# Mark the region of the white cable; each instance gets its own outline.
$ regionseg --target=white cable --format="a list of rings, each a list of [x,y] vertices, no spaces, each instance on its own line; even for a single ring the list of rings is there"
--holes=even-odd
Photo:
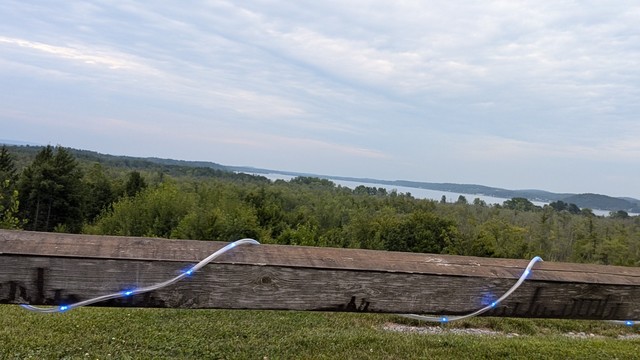
[[[543,261],[541,257],[535,256],[529,263],[517,282],[499,298],[486,306],[469,314],[457,316],[432,316],[412,314],[402,314],[401,316],[408,318],[431,322],[447,323],[447,322],[460,320],[477,316],[483,313],[493,309],[501,302],[513,293],[526,279],[529,275],[534,264],[539,261]]]
[[[607,322],[616,324],[621,325],[625,325],[629,326],[640,325],[640,321],[638,320],[607,320]]]
[[[253,239],[245,238],[228,244],[187,270],[181,273],[177,276],[166,281],[145,287],[122,291],[97,297],[71,304],[45,308],[32,306],[27,304],[21,304],[20,306],[27,310],[42,313],[53,313],[64,312],[79,307],[117,298],[121,298],[157,290],[173,284],[191,275],[218,257],[230,250],[239,245],[250,244],[256,245],[260,243]],[[538,261],[543,261],[541,257],[535,256],[529,263],[515,284],[504,293],[501,297],[482,308],[466,315],[450,316],[443,315],[439,316],[434,316],[411,314],[400,314],[404,317],[424,321],[445,323],[474,317],[493,309],[512,294],[517,289],[518,289],[530,274],[533,267]],[[639,325],[640,321],[624,320],[610,320],[607,322],[628,326]]]
[[[71,304],[45,308],[32,306],[27,304],[21,304],[20,306],[28,310],[41,313],[54,313],[67,311],[71,309],[96,303],[112,299],[132,296],[132,295],[144,293],[160,289],[175,283],[186,277],[190,276],[201,268],[228,251],[239,245],[250,244],[256,245],[260,243],[253,239],[246,238],[230,243],[212,254],[195,265],[177,276],[171,279],[145,287],[122,291],[97,297]]]

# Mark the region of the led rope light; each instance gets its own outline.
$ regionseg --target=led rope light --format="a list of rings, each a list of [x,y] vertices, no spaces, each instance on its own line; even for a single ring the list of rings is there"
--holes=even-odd
[[[245,238],[228,244],[190,268],[171,279],[145,287],[126,290],[97,297],[71,304],[45,308],[32,306],[27,304],[21,304],[20,306],[27,310],[40,313],[61,313],[76,308],[112,299],[127,297],[160,289],[173,284],[191,275],[218,257],[237,246],[246,244],[259,245],[260,243],[253,239]],[[500,297],[486,306],[469,314],[454,316],[434,316],[411,314],[400,314],[404,317],[423,321],[445,323],[471,318],[482,314],[495,308],[521,286],[530,274],[533,267],[537,262],[543,261],[541,257],[535,256],[529,263],[515,284],[510,288]],[[606,322],[622,325],[632,326],[640,324],[639,320],[609,320]]]
[[[403,317],[424,321],[445,323],[474,317],[497,307],[497,305],[511,295],[526,279],[530,274],[532,268],[536,262],[543,261],[541,257],[535,256],[529,263],[516,283],[499,298],[488,305],[480,309],[468,314],[457,316],[431,316],[412,314],[402,314]]]
[[[237,246],[241,245],[250,244],[256,245],[260,243],[253,239],[246,238],[230,243],[212,254],[187,270],[182,272],[177,276],[171,279],[145,287],[126,290],[97,297],[71,304],[45,308],[32,306],[27,304],[21,304],[20,306],[28,310],[41,313],[53,313],[64,312],[76,308],[112,299],[127,297],[160,289],[175,283],[191,275],[218,257]]]

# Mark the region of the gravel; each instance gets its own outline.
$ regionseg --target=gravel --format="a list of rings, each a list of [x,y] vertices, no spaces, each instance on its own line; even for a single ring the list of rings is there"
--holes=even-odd
[[[392,323],[387,323],[381,328],[385,331],[408,333],[412,333],[434,335],[446,334],[467,335],[490,336],[518,337],[522,335],[516,333],[507,333],[481,328],[452,328],[440,326],[411,326]],[[599,335],[593,333],[579,332],[568,332],[563,334],[565,336],[578,339],[603,339],[607,337]],[[622,340],[635,340],[640,339],[640,334],[625,334],[623,335],[619,335],[615,338]]]
[[[509,334],[488,329],[478,328],[450,328],[439,326],[425,326],[421,327],[404,325],[392,323],[388,323],[383,326],[383,330],[388,331],[407,333],[430,334],[446,334],[469,335],[498,336],[516,337],[521,335],[515,333],[509,333]]]

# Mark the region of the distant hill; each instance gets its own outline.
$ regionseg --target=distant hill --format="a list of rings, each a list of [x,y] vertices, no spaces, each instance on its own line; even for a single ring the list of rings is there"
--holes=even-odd
[[[273,170],[241,167],[237,167],[235,171],[245,171],[253,173],[271,173],[295,176],[314,176],[334,180],[338,180],[406,187],[442,191],[472,195],[481,195],[509,199],[517,197],[525,198],[531,201],[548,202],[561,201],[574,204],[581,208],[615,211],[622,210],[634,213],[640,213],[640,200],[628,197],[622,198],[611,197],[606,195],[594,194],[555,193],[546,191],[533,189],[513,190],[491,187],[482,185],[472,184],[438,183],[410,181],[406,180],[383,180],[367,178],[360,178],[322,175]]]
[[[581,208],[594,208],[613,211],[622,210],[635,213],[640,212],[640,205],[637,200],[630,198],[615,198],[604,195],[587,193],[588,194],[583,194],[571,195],[561,200],[567,203],[572,203]]]
[[[166,175],[174,177],[180,177],[185,176],[197,178],[226,178],[238,180],[248,180],[269,182],[268,178],[249,175],[244,173],[237,173],[222,165],[210,162],[186,161],[167,159],[109,155],[92,151],[66,148],[78,161],[82,169],[96,163],[100,164],[107,168],[126,172],[131,171],[138,171],[156,174],[161,176]],[[25,146],[7,145],[7,147],[14,156],[17,168],[20,170],[29,165],[43,146]]]
[[[512,190],[473,184],[438,183],[403,180],[387,180],[321,175],[316,174],[256,168],[243,166],[228,166],[206,161],[189,161],[157,158],[153,157],[147,158],[110,155],[87,150],[70,149],[68,150],[82,162],[96,162],[109,166],[132,169],[148,169],[161,170],[170,175],[177,175],[207,176],[215,173],[219,176],[221,172],[234,172],[254,174],[263,174],[272,173],[293,176],[310,176],[334,180],[339,180],[407,187],[450,192],[472,195],[482,195],[508,199],[520,197],[533,201],[548,202],[561,201],[574,204],[581,208],[615,211],[622,210],[634,213],[640,213],[640,200],[628,197],[619,198],[598,194],[588,194],[554,193],[546,191],[533,189]],[[20,163],[25,164],[26,160],[34,156],[43,146],[26,146],[8,144],[11,150],[18,153],[18,159]]]
[[[27,146],[25,145],[37,146],[38,144],[22,141],[15,140],[1,139],[0,140],[0,145],[10,145]]]
[[[93,151],[69,148],[65,148],[81,162],[93,162],[102,164],[108,166],[132,169],[146,169],[158,167],[169,166],[196,168],[206,168],[219,170],[230,171],[227,167],[213,162],[187,161],[167,159],[163,159],[152,157],[148,158],[114,155],[104,154]],[[19,167],[25,166],[28,161],[29,163],[44,146],[18,145],[5,144],[10,151],[17,157]]]

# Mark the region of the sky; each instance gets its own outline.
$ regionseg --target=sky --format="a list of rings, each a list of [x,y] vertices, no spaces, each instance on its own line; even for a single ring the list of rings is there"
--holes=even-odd
[[[534,189],[570,193],[593,193],[640,198],[640,4],[636,1],[331,1],[72,1],[1,1],[0,10],[0,138],[92,150],[107,154],[209,161],[225,164],[341,176],[478,184],[511,189]]]

